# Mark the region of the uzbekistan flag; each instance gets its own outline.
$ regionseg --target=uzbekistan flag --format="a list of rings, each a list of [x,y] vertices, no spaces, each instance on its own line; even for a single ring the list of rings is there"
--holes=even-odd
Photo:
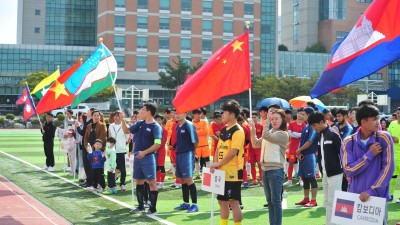
[[[24,105],[23,112],[23,117],[24,121],[25,121],[29,120],[32,116],[36,114],[36,112],[31,95],[30,94],[29,87],[26,85],[23,90],[23,92],[22,94],[16,102],[16,105],[20,105],[22,104]]]
[[[377,71],[386,66],[400,57],[400,28],[399,24],[400,18],[400,0],[374,0],[371,4],[360,18],[354,27],[347,36],[332,49],[332,55],[330,60],[321,77],[310,92],[310,96],[314,98],[318,97],[335,89],[356,81]]]
[[[335,212],[335,216],[344,217],[342,218],[352,219],[353,215],[354,207],[354,201],[347,200],[341,199],[338,198],[336,204]]]

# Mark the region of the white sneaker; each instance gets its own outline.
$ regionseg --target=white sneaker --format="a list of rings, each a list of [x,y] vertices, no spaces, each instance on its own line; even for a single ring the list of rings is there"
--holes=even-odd
[[[126,191],[126,189],[125,185],[121,185],[121,187],[120,185],[121,191]]]
[[[157,186],[157,188],[158,190],[163,189],[164,186],[163,183],[159,183]]]
[[[103,188],[101,187],[100,187],[96,189],[96,192],[101,193],[103,192]]]
[[[291,186],[292,184],[292,180],[289,180],[282,185],[284,186]]]
[[[54,167],[48,167],[47,171],[52,172],[54,171]]]
[[[176,184],[175,189],[180,189],[182,186],[182,184]]]
[[[48,168],[50,168],[46,166],[44,167],[40,170],[47,171],[48,171]]]
[[[400,203],[400,197],[396,202],[396,203]]]

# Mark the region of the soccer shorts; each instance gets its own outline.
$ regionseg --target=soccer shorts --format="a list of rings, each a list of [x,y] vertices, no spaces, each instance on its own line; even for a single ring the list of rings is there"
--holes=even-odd
[[[311,178],[316,176],[316,155],[314,154],[307,154],[306,156],[305,154],[303,160],[299,161],[299,176],[303,178]]]
[[[197,147],[196,152],[196,157],[200,159],[201,158],[205,158],[210,156],[210,150],[208,145],[204,146]]]
[[[217,199],[221,201],[228,201],[232,199],[235,200],[240,201],[241,197],[241,187],[242,181],[226,181],[225,184],[225,190],[224,195],[217,195]]]
[[[252,163],[260,162],[261,149],[259,148],[250,148],[249,152],[248,153],[248,159],[249,163],[254,164]]]
[[[150,154],[148,155],[147,155],[141,159],[134,158],[134,163],[133,178],[139,180],[151,180],[156,178],[156,158],[155,154]]]
[[[158,150],[156,156],[157,154],[157,166],[164,166],[165,164],[166,152],[165,148],[161,148],[161,151],[160,149]]]
[[[185,152],[176,154],[176,171],[175,173],[176,177],[181,178],[188,178],[193,177],[194,163],[194,152],[192,151],[188,151],[190,152]]]

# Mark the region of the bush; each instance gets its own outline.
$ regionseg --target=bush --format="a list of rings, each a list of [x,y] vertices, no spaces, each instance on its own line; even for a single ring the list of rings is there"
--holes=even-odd
[[[39,124],[39,122],[37,118],[34,118],[30,120],[32,124]]]
[[[63,123],[61,121],[57,120],[53,121],[53,122],[56,127],[60,127]]]
[[[24,122],[22,118],[18,118],[14,120],[16,121],[15,122],[23,124],[22,123]]]
[[[15,119],[15,115],[10,113],[8,114],[6,114],[6,119],[13,120]]]
[[[0,126],[4,127],[5,123],[5,118],[4,117],[0,117]]]
[[[58,121],[63,122],[65,119],[65,115],[63,114],[59,114],[56,116]]]

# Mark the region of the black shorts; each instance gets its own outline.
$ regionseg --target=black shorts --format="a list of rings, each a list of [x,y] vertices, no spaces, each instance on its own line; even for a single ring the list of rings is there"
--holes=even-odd
[[[242,181],[226,181],[225,184],[225,191],[224,195],[218,195],[217,198],[218,200],[223,201],[228,201],[232,199],[235,200],[240,201],[241,197],[241,187]]]

